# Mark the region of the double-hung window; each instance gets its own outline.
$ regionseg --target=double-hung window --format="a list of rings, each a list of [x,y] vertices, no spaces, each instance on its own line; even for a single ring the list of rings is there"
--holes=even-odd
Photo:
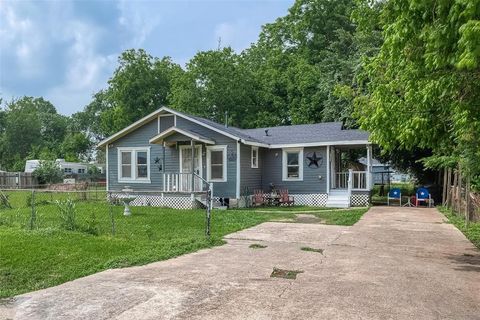
[[[251,149],[251,168],[258,168],[258,147],[252,146]]]
[[[118,148],[118,169],[119,173],[118,178],[119,182],[150,182],[150,170],[149,166],[150,162],[150,147],[144,148]]]
[[[208,146],[207,149],[207,175],[208,181],[217,182],[223,182],[227,181],[227,146]]]
[[[290,148],[288,149],[283,149],[282,164],[282,177],[284,181],[303,181],[303,148],[297,149],[299,148]]]

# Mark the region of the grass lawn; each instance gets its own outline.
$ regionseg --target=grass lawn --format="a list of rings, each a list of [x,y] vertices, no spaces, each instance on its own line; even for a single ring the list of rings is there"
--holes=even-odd
[[[476,247],[480,249],[480,222],[470,222],[467,228],[465,225],[465,220],[461,217],[457,216],[451,209],[444,207],[436,207],[448,218],[449,222],[456,226]]]
[[[323,220],[325,224],[351,226],[360,220],[364,213],[368,211],[369,207],[364,207],[360,208],[353,208],[345,210],[327,210],[319,211],[312,214]]]
[[[37,205],[37,217],[35,230],[28,230],[31,210],[20,193],[13,193],[10,199],[13,209],[0,209],[0,297],[7,297],[52,286],[106,269],[138,265],[170,258],[200,249],[222,244],[222,236],[273,219],[292,218],[293,214],[289,212],[260,213],[252,210],[240,210],[214,211],[212,215],[211,234],[209,239],[204,236],[205,210],[179,210],[150,207],[132,207],[133,216],[123,217],[123,207],[113,206],[116,234],[112,237],[111,230],[112,226],[109,213],[110,206],[103,202],[76,201],[76,231],[66,231],[62,227],[58,208],[52,204]],[[99,235],[87,234],[88,226],[93,227]]]

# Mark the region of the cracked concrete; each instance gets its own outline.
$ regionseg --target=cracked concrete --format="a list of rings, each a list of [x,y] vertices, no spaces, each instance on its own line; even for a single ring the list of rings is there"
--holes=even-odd
[[[355,226],[347,227],[312,224],[268,222],[228,236],[226,245],[139,267],[109,270],[54,287],[18,296],[12,304],[0,305],[0,318],[25,319],[291,319],[480,319],[480,252],[452,225],[443,222],[443,216],[434,209],[417,208],[373,207]],[[270,278],[273,267],[303,271],[295,280]],[[299,250],[305,246],[324,249],[324,254]],[[253,250],[248,246],[254,243],[268,245],[264,250]]]

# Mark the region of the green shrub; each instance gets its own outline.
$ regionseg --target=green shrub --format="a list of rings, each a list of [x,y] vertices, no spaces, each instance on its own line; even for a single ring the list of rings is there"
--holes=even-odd
[[[96,236],[100,234],[99,225],[99,223],[96,217],[95,211],[91,211],[90,218],[89,216],[86,220],[86,227],[84,231],[89,234],[94,235]]]
[[[62,181],[64,175],[60,167],[56,162],[52,161],[40,161],[40,163],[33,173],[33,177],[37,178],[39,184],[46,184],[57,183]]]
[[[67,230],[73,231],[77,229],[76,218],[76,210],[74,201],[72,199],[68,199],[64,201],[56,201],[57,209],[58,207],[60,215],[61,223],[61,227]]]
[[[7,195],[0,191],[0,208],[7,208],[11,209],[12,207],[9,200],[8,195]]]

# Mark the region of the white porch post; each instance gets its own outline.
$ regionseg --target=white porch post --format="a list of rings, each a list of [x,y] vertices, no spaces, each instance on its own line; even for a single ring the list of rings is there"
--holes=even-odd
[[[192,196],[193,198],[193,193],[195,190],[194,184],[195,178],[194,174],[195,170],[195,162],[194,164],[195,156],[195,143],[193,139],[191,141],[191,162],[192,160],[191,167],[191,188]]]
[[[370,190],[371,190],[372,186],[372,175],[371,171],[372,155],[372,145],[370,144],[368,145],[367,146],[367,185],[367,189]]]
[[[330,158],[330,152],[331,146],[327,146],[326,155],[327,160],[326,161],[327,165],[326,176],[326,190],[327,194],[329,194],[330,188],[331,165]]]
[[[241,146],[239,141],[237,141],[236,148],[237,146],[236,163],[236,198],[239,199],[240,199],[241,192],[240,187],[241,189],[241,180],[240,182],[241,176],[241,162],[240,164],[241,158]],[[258,153],[257,155],[257,160],[258,158]]]

